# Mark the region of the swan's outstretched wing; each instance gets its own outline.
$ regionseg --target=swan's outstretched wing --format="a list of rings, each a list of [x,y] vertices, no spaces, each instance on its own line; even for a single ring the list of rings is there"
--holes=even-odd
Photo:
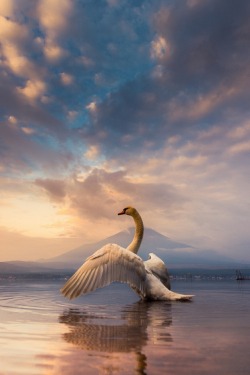
[[[145,266],[152,272],[154,276],[158,278],[170,291],[171,287],[171,286],[169,274],[165,264],[160,258],[153,253],[149,253],[149,258],[148,260],[144,262]]]
[[[88,258],[85,262],[66,283],[61,290],[65,297],[72,299],[78,296],[95,290],[102,287],[106,286],[115,281],[122,282],[129,284],[141,297],[145,297],[145,290],[146,286],[145,282],[146,276],[146,271],[142,259],[135,254],[115,244],[107,244]]]

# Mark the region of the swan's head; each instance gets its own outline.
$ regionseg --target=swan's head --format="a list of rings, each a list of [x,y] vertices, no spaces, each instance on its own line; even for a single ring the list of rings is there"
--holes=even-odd
[[[137,212],[138,211],[134,208],[130,206],[129,206],[125,208],[120,212],[119,211],[118,215],[123,215],[125,214],[130,216],[134,216]]]

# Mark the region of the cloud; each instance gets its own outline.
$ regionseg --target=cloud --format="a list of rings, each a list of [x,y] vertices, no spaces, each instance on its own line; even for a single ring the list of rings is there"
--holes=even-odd
[[[19,86],[18,90],[19,92],[28,98],[28,99],[33,100],[40,97],[45,93],[46,89],[46,85],[43,81],[39,80],[32,80],[34,81],[28,80],[26,83],[25,87],[20,88]]]
[[[193,84],[197,84],[197,79],[205,79],[205,82],[199,82],[199,85],[209,84],[214,83],[216,79],[228,78],[240,73],[241,69],[248,70],[247,61],[238,60],[237,57],[243,55],[247,58],[245,48],[247,41],[246,34],[249,32],[247,19],[249,10],[249,4],[244,0],[239,6],[233,1],[210,1],[198,2],[195,7],[188,7],[185,2],[180,6],[175,5],[168,7],[163,7],[160,11],[156,13],[154,19],[157,32],[168,39],[173,47],[170,61],[166,60],[166,68],[171,70],[171,77],[177,84],[182,82],[188,84],[191,80]]]
[[[154,59],[162,60],[168,53],[170,49],[170,47],[167,42],[165,38],[161,36],[157,36],[157,37],[151,44],[151,57]]]
[[[25,56],[23,52],[27,43],[30,39],[28,27],[25,25],[18,24],[18,23],[4,17],[0,16],[0,36],[2,41],[1,45],[2,53],[5,59],[4,64],[14,73],[23,77],[28,77],[33,74],[34,76],[34,64]]]
[[[65,17],[71,13],[73,4],[71,0],[52,0],[54,1],[46,0],[40,0],[37,9],[39,21],[46,31],[49,38],[53,39],[53,38],[61,35],[67,29],[68,25],[68,19],[69,18]]]
[[[86,151],[84,155],[85,157],[86,158],[90,160],[96,160],[100,153],[98,147],[94,146],[90,146],[90,148]]]
[[[23,78],[22,84],[15,87],[16,91],[24,95],[29,100],[33,100],[42,97],[46,90],[46,84],[43,80],[45,75],[44,69],[41,68],[29,58],[28,48],[33,42],[29,32],[28,26],[23,24],[18,23],[2,16],[0,18],[0,36],[2,40],[1,46],[3,59],[3,66],[19,77]]]
[[[114,213],[119,205],[119,209],[129,204],[135,205],[140,209],[148,212],[160,206],[163,211],[182,205],[187,200],[169,184],[165,183],[161,184],[139,181],[129,178],[127,171],[119,171],[113,172],[98,168],[94,168],[79,179],[77,175],[70,181],[57,180],[41,179],[35,180],[35,184],[45,189],[51,199],[57,201],[63,198],[67,195],[67,204],[79,215],[83,217],[87,215],[90,220],[101,220],[103,219],[116,220]],[[143,205],[146,200],[146,209]],[[163,207],[162,202],[164,202],[165,210]]]
[[[239,126],[235,126],[228,134],[229,137],[236,140],[241,139],[248,137],[249,137],[250,133],[250,121],[248,120]]]
[[[53,200],[60,200],[64,198],[66,194],[65,191],[65,187],[63,182],[58,180],[46,179],[40,179],[40,178],[35,180],[35,184],[43,188]]]
[[[235,144],[229,149],[229,153],[234,154],[243,153],[247,152],[249,155],[250,151],[250,141],[246,141],[248,142],[240,142]]]
[[[132,204],[139,208],[148,225],[175,239],[205,247],[216,247],[232,252],[237,243],[249,243],[247,206],[249,186],[248,176],[250,131],[249,124],[249,87],[248,80],[250,65],[248,50],[250,32],[248,18],[250,6],[248,1],[214,0],[190,0],[176,3],[157,1],[134,2],[128,7],[125,1],[77,2],[67,0],[40,0],[31,4],[27,0],[1,2],[0,32],[1,38],[0,102],[3,120],[0,129],[0,172],[18,185],[3,184],[7,206],[11,199],[7,192],[11,185],[17,195],[24,185],[31,201],[39,201],[41,206],[52,207],[58,207],[58,227],[62,228],[61,213],[70,218],[70,227],[75,235],[91,240],[111,234],[125,226],[113,215],[125,205]]]
[[[13,12],[14,5],[14,1],[12,0],[7,1],[9,2],[1,2],[0,5],[0,14],[4,16],[4,17],[8,17],[12,16]]]
[[[153,24],[157,34],[151,43],[151,56],[158,60],[154,75],[141,75],[131,82],[126,84],[117,92],[112,93],[104,100],[96,106],[92,119],[92,125],[87,134],[92,142],[98,144],[105,153],[123,157],[124,153],[142,149],[154,150],[162,145],[162,140],[195,127],[201,127],[205,124],[222,122],[223,117],[227,116],[228,108],[237,113],[245,108],[244,96],[249,95],[249,89],[244,78],[249,75],[249,58],[246,53],[247,45],[249,5],[245,1],[239,6],[233,2],[217,1],[191,3],[191,7],[184,2],[180,5],[172,6],[162,5],[161,9],[153,15]],[[239,56],[245,56],[242,60]]]
[[[64,0],[60,1],[56,0],[51,1],[47,0],[40,0],[38,4],[37,11],[39,21],[41,26],[45,33],[44,53],[47,59],[52,62],[56,62],[68,54],[66,51],[60,44],[60,41],[62,37],[68,29],[69,25],[69,22],[72,10],[72,2],[69,0]]]
[[[61,149],[62,143],[54,144],[52,148],[46,141],[46,134],[42,137],[41,133],[39,136],[33,128],[25,127],[16,120],[13,123],[13,118],[12,116],[10,122],[5,122],[1,124],[0,131],[0,141],[1,149],[0,154],[2,167],[5,173],[13,176],[13,174],[20,176],[24,173],[31,173],[35,169],[36,173],[43,171],[47,173],[54,173],[62,168],[65,170],[70,167],[70,164],[73,160],[73,155],[68,149]]]
[[[72,84],[74,80],[74,77],[71,75],[64,72],[60,74],[61,81],[63,84],[67,86],[68,85]]]

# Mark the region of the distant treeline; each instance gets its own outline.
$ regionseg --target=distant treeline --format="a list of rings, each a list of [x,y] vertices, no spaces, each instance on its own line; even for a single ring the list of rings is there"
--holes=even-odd
[[[211,279],[236,279],[236,270],[232,269],[204,269],[192,268],[186,269],[169,269],[169,272],[171,279],[184,279],[188,280]],[[23,273],[4,273],[0,274],[0,283],[2,279],[3,280],[15,281],[16,280],[40,280],[46,281],[57,280],[59,281],[68,279],[72,275],[74,271],[65,271],[61,270],[56,272],[45,272]],[[249,268],[245,269],[241,269],[241,273],[245,276],[250,276],[250,269]]]
[[[49,280],[47,281],[55,280],[62,280],[66,279],[72,275],[72,273],[67,272],[53,273],[49,273],[45,272],[47,273],[32,273],[8,274],[4,274],[0,275],[0,283],[2,279],[3,280],[15,281],[16,280]]]

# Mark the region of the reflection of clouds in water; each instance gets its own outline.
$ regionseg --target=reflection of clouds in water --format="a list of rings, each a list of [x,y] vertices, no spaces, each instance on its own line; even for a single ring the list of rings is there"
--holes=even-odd
[[[135,354],[135,369],[138,374],[145,374],[147,363],[147,357],[142,353],[143,349],[147,344],[150,334],[155,343],[160,342],[172,342],[171,334],[163,330],[172,324],[171,304],[163,302],[156,303],[138,302],[134,304],[126,306],[121,310],[119,316],[109,315],[109,311],[98,313],[81,309],[70,309],[65,311],[59,318],[60,323],[66,324],[69,328],[70,332],[64,333],[63,337],[67,342],[75,345],[83,350],[112,353],[131,352]]]

